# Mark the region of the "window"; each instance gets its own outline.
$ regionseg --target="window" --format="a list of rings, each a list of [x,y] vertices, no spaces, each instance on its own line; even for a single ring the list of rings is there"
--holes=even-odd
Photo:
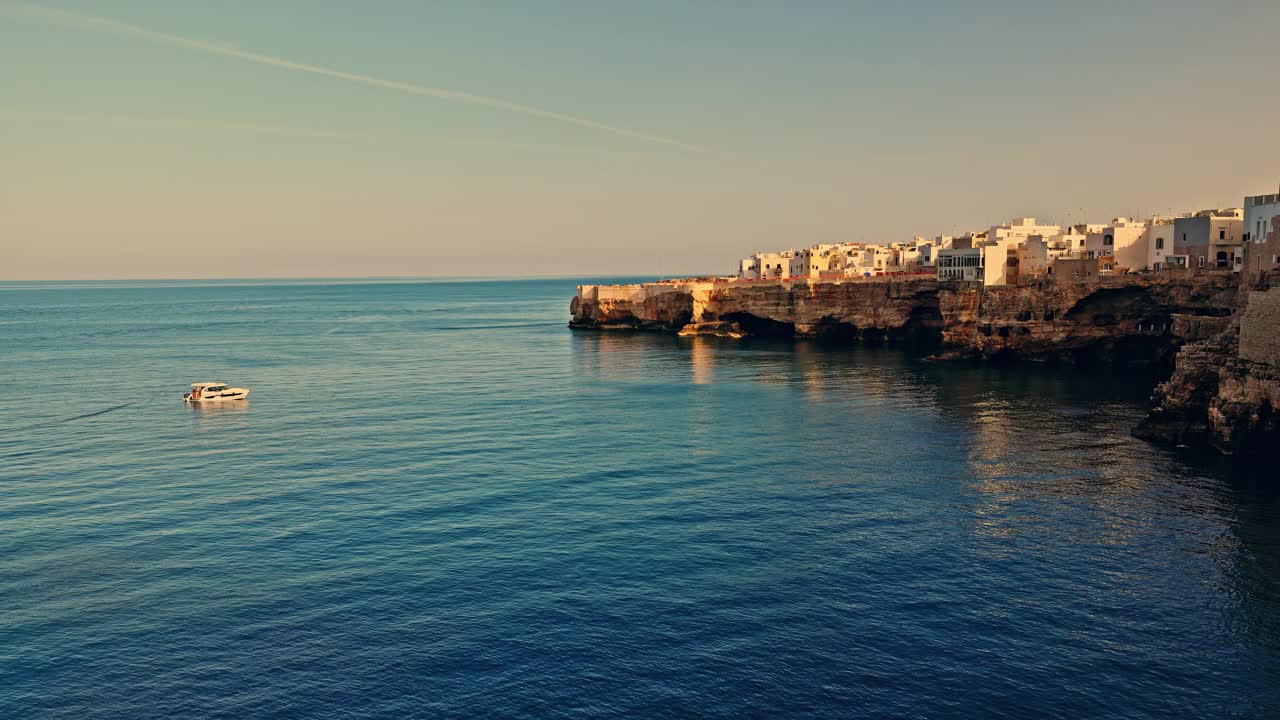
[[[1219,240],[1225,240],[1226,238],[1226,233],[1225,229],[1220,229],[1219,234]]]
[[[1107,233],[1104,237],[1103,242],[1104,246],[1111,246],[1114,244],[1114,240],[1113,235]]]
[[[1187,241],[1187,234],[1185,231],[1182,235],[1182,240],[1185,244]]]
[[[1198,259],[1198,267],[1203,268],[1205,267],[1205,256],[1199,256]]]
[[[1156,250],[1164,250],[1164,242],[1163,238],[1158,237],[1156,240]]]

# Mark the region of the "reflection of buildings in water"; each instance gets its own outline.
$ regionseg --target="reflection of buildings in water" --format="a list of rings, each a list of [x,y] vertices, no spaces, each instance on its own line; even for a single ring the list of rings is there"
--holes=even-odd
[[[690,451],[693,456],[703,459],[719,456],[721,449],[717,445],[714,429],[717,420],[715,416],[716,410],[711,399],[695,395],[688,404],[689,410],[689,436],[691,443]],[[712,385],[715,381],[716,356],[718,349],[718,339],[698,336],[687,338],[689,345],[689,360],[691,372],[691,382],[695,385]]]
[[[805,400],[812,403],[818,403],[825,399],[827,386],[832,383],[832,364],[829,360],[825,362],[821,354],[817,353],[812,343],[798,343],[793,354],[793,361],[804,388]]]
[[[950,415],[961,420],[965,434],[961,456],[969,477],[970,501],[965,509],[971,516],[975,534],[992,539],[1028,533],[1039,543],[1059,542],[1129,547],[1169,532],[1157,507],[1168,499],[1169,481],[1157,474],[1170,465],[1160,451],[1130,437],[1129,428],[1138,419],[1133,406],[1109,391],[1107,380],[1075,371],[1059,372],[1058,377],[1038,377],[1040,370],[1025,369],[1026,375],[1017,378],[983,368],[944,391]]]
[[[808,341],[796,344],[793,356],[794,372],[804,384],[806,401],[817,403],[834,401],[852,403],[865,407],[885,406],[929,413],[937,411],[931,383],[912,367],[913,362],[907,355],[893,350],[880,348],[854,348],[825,346],[818,342]]]
[[[691,371],[691,378],[693,383],[699,385],[711,384],[714,380],[715,356],[715,350],[708,338],[695,336],[689,339],[690,343],[689,356]]]
[[[617,353],[622,349],[621,343],[628,339],[616,334],[584,331],[571,333],[574,364],[579,373],[594,376],[598,376],[605,368],[607,359],[602,356]]]
[[[656,333],[581,331],[572,334],[572,361],[578,375],[612,382],[642,382],[657,374],[663,377],[668,377],[676,365],[685,365],[687,361],[674,336]],[[680,351],[673,355],[672,349]]]
[[[1099,470],[1133,462],[1133,442],[1128,431],[1146,394],[1133,392],[1133,378],[1107,376],[1066,368],[1049,368],[1025,364],[1008,369],[984,366],[936,365],[930,368],[939,398],[948,416],[958,419],[970,433],[968,458],[978,477],[993,478],[1028,475],[1096,474]]]
[[[1000,399],[984,399],[973,404],[968,419],[973,441],[968,448],[968,461],[974,476],[980,479],[997,479],[1035,471],[1028,463],[1034,461],[1036,452],[1036,433],[1020,427],[1014,422],[1009,401]]]

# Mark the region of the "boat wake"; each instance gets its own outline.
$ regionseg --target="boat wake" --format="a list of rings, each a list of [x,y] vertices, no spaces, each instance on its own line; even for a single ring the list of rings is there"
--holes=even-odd
[[[165,391],[160,391],[143,400],[137,400],[74,416],[50,420],[40,423],[24,426],[27,428],[37,428],[63,424],[92,417],[98,416],[143,403],[150,402]]]

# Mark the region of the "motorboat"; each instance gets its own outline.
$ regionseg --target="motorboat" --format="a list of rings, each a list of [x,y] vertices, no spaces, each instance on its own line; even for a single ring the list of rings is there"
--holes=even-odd
[[[189,403],[204,402],[220,402],[246,399],[250,391],[249,388],[230,387],[226,382],[205,382],[191,383],[192,390],[184,394],[184,401]]]

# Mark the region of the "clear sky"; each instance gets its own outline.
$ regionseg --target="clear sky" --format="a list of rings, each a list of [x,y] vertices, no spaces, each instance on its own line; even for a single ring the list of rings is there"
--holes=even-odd
[[[0,279],[305,276],[676,274],[734,271],[737,258],[755,251],[841,240],[881,242],[981,227],[1024,214],[1061,222],[1241,204],[1242,195],[1274,192],[1280,182],[1279,2],[1155,0],[830,2],[530,0],[491,1],[357,0],[63,0],[41,5],[0,0]]]

